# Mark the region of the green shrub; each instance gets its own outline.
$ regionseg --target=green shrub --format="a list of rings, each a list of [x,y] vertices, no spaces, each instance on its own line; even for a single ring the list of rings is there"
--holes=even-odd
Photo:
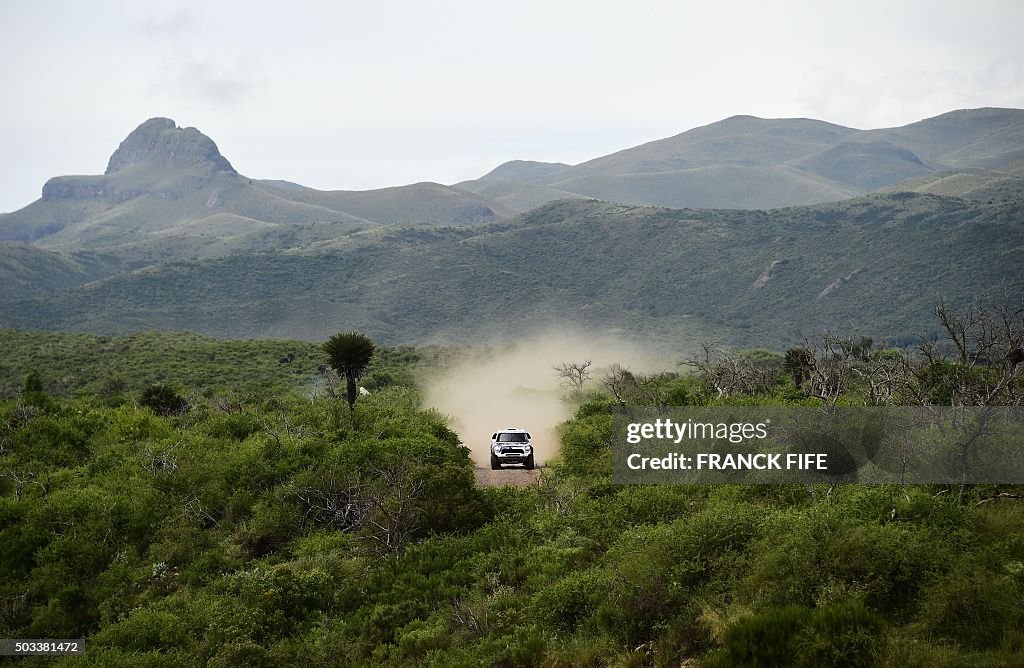
[[[207,419],[205,423],[207,433],[214,438],[227,438],[237,441],[241,441],[254,433],[262,431],[263,425],[258,415],[246,411],[228,414],[214,415]]]
[[[95,643],[100,646],[106,646],[139,652],[145,652],[186,646],[189,641],[186,626],[182,619],[174,612],[160,609],[155,606],[137,610],[120,622],[108,627],[96,635]]]
[[[563,632],[573,632],[594,614],[605,595],[609,585],[608,578],[603,572],[594,570],[572,572],[539,591],[534,599],[532,608],[527,616],[542,622],[544,627]]]
[[[724,653],[716,657],[715,665],[739,668],[761,668],[769,666],[790,666],[795,665],[794,642],[813,617],[811,610],[801,606],[788,606],[780,608],[773,608],[741,619],[727,630],[724,639]]]
[[[993,649],[999,647],[1007,633],[1024,627],[1024,591],[1018,579],[1009,575],[993,573],[980,564],[974,564],[966,561],[948,575],[933,582],[923,593],[921,619],[932,633],[975,649]]]
[[[814,610],[810,623],[795,639],[794,649],[798,659],[797,664],[809,668],[820,666],[847,667],[873,665],[883,626],[882,619],[857,602],[846,602],[827,606]]]
[[[880,617],[856,602],[844,602],[811,610],[802,606],[788,606],[768,609],[739,619],[725,632],[722,650],[712,654],[709,663],[713,666],[731,667],[796,666],[802,668],[816,668],[820,666],[849,667],[873,665],[881,638],[883,623]]]
[[[187,402],[175,389],[168,385],[161,383],[157,383],[144,388],[140,398],[140,404],[151,409],[156,415],[165,416],[179,415],[187,411]]]
[[[797,604],[809,607],[854,598],[875,609],[893,614],[911,614],[908,610],[928,574],[942,567],[944,560],[951,557],[946,547],[932,539],[929,532],[898,524],[872,525],[850,516],[845,508],[816,505],[803,509],[773,514],[773,526],[764,539],[752,547],[751,566],[737,590],[761,605],[781,606]]]
[[[434,617],[427,621],[418,619],[414,620],[401,629],[396,635],[398,648],[397,654],[400,662],[404,664],[419,663],[429,654],[448,646],[452,640],[452,631],[439,617]]]
[[[559,433],[562,446],[558,468],[569,475],[591,478],[611,477],[611,450],[609,444],[611,428],[611,414],[600,413],[589,417],[568,422],[560,426]]]

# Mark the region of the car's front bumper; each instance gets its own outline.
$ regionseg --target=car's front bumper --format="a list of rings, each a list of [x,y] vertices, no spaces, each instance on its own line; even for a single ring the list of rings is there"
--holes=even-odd
[[[520,448],[492,449],[492,453],[503,463],[524,463],[530,456],[533,452],[531,448]]]

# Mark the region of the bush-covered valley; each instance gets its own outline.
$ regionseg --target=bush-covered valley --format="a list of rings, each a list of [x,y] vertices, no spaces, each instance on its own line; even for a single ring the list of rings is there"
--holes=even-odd
[[[417,380],[443,363],[447,351],[406,348],[378,350],[372,392],[350,408],[327,382],[312,396],[308,371],[325,360],[317,346],[275,341],[226,342],[185,335],[146,334],[98,367],[87,346],[127,345],[125,340],[7,331],[0,430],[0,638],[86,637],[87,655],[56,660],[58,665],[132,666],[423,665],[450,666],[751,666],[782,665],[991,666],[1024,665],[1024,512],[1013,488],[972,487],[958,504],[955,491],[937,487],[820,486],[813,495],[803,486],[628,486],[612,484],[608,440],[614,403],[705,404],[719,402],[817,403],[823,400],[794,379],[783,355],[757,351],[723,359],[695,358],[694,372],[641,375],[617,370],[619,383],[593,383],[569,397],[576,417],[561,426],[562,451],[533,487],[476,487],[471,458],[442,415],[422,409]],[[184,359],[205,361],[205,382],[184,376]],[[924,390],[938,393],[957,376],[947,366]],[[840,401],[861,402],[865,386],[852,378]],[[856,352],[864,362],[898,356],[866,345]],[[168,406],[155,401],[154,383],[181,400]],[[752,370],[760,373],[752,384],[728,384]],[[108,373],[124,381],[94,386]],[[39,364],[56,351],[61,363]]]

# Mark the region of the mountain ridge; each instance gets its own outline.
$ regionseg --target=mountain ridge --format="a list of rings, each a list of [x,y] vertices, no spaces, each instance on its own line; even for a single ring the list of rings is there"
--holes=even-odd
[[[942,297],[952,304],[966,304],[993,290],[1019,294],[1024,288],[1017,258],[1024,252],[1024,199],[991,204],[925,193],[897,192],[862,196],[841,202],[762,211],[655,208],[576,199],[554,201],[508,220],[472,227],[416,227],[382,226],[289,249],[165,263],[41,295],[0,294],[0,327],[55,329],[117,334],[143,329],[186,330],[219,337],[282,337],[318,340],[341,328],[358,329],[386,343],[422,343],[501,339],[552,327],[594,329],[624,336],[786,347],[825,329],[851,330],[905,344],[931,332],[933,305]]]
[[[573,165],[519,161],[506,162],[478,179],[456,183],[455,187],[485,193],[497,178],[505,182],[502,193],[508,203],[517,202],[516,182],[520,183],[524,201],[536,205],[540,189],[630,204],[653,206],[756,209],[821,203],[866,193],[932,172],[968,168],[1000,169],[1024,158],[1024,109],[983,108],[953,111],[900,127],[862,130],[808,118],[767,119],[741,114]],[[709,177],[709,168],[721,175]]]
[[[966,301],[994,288],[1022,292],[1024,196],[1024,110],[989,110],[954,113],[894,130],[864,131],[799,118],[780,123],[743,115],[675,136],[669,144],[644,145],[576,166],[521,161],[490,173],[475,192],[429,182],[369,191],[320,191],[285,181],[251,180],[228,166],[212,141],[167,119],[154,119],[116,149],[107,174],[51,178],[46,196],[0,219],[0,315],[0,326],[123,332],[144,329],[187,329],[218,336],[283,336],[316,340],[345,325],[387,341],[471,340],[505,333],[512,313],[516,331],[568,323],[636,334],[790,345],[810,328],[855,328],[869,335],[909,337],[928,325],[930,309],[939,298]],[[637,205],[634,199],[669,200],[672,208]],[[821,203],[791,205],[810,194]],[[965,165],[994,163],[999,169]]]
[[[200,223],[226,216],[257,221],[252,232],[267,224],[281,227],[344,224],[351,230],[389,224],[430,225],[475,225],[507,218],[515,213],[511,208],[478,195],[431,182],[367,191],[321,191],[284,181],[252,180],[238,172],[219,150],[215,142],[194,127],[180,127],[171,119],[159,117],[146,120],[124,139],[110,157],[104,175],[54,176],[43,185],[40,199],[15,212],[0,215],[0,240],[30,243],[53,250],[105,250],[129,256],[170,236],[182,240],[176,248],[165,244],[163,250],[143,253],[138,263],[195,257],[200,248],[217,247],[228,253],[249,248],[233,249],[230,242],[238,225],[231,225],[232,233],[220,233],[218,226]],[[206,230],[201,236],[189,233],[198,226]]]

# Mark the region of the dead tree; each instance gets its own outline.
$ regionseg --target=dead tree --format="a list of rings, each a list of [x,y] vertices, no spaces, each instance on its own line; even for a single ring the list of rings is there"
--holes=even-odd
[[[893,350],[874,351],[853,365],[852,372],[860,380],[864,404],[872,406],[892,405],[901,391],[906,385],[907,380],[911,375],[911,361],[904,352]]]
[[[694,368],[698,373],[708,394],[716,398],[740,395],[756,395],[770,392],[778,380],[781,371],[779,367],[765,364],[755,359],[735,354],[727,354],[716,348],[715,344],[706,342],[701,344],[701,352],[693,354],[679,363]]]
[[[340,531],[345,532],[357,529],[363,526],[366,516],[370,509],[364,490],[364,485],[354,480],[341,480],[331,472],[314,485],[292,486],[290,490],[291,494],[300,500],[305,508],[302,518],[303,525],[307,520],[328,524]]]
[[[668,406],[670,385],[678,378],[678,374],[671,372],[661,372],[636,376],[636,393],[641,402],[653,406],[663,407]]]
[[[403,459],[369,471],[357,470],[341,476],[331,470],[308,485],[292,485],[289,492],[301,501],[305,509],[301,522],[311,521],[330,525],[340,531],[354,533],[374,554],[400,557],[421,526],[421,501],[426,487],[424,479]]]
[[[851,346],[849,341],[831,332],[826,332],[813,341],[805,341],[805,347],[812,352],[814,362],[809,370],[810,384],[808,392],[810,396],[820,399],[827,409],[834,408],[840,397],[849,386],[854,375],[853,362],[849,353]]]
[[[631,391],[635,390],[637,384],[635,376],[627,369],[622,367],[618,364],[612,364],[609,368],[608,373],[603,377],[601,382],[604,386],[613,396],[618,403],[622,404],[626,404]]]
[[[5,478],[11,481],[14,487],[14,500],[19,502],[24,487],[27,485],[33,485],[38,486],[41,490],[43,495],[44,501],[48,503],[48,485],[40,481],[37,475],[33,472],[21,472],[14,470],[6,466],[0,474],[0,478]]]
[[[577,391],[581,391],[585,382],[591,377],[589,370],[593,362],[589,359],[581,362],[563,362],[561,365],[553,367],[557,375],[566,383],[574,387]]]
[[[403,460],[384,468],[375,470],[376,483],[371,490],[370,502],[371,506],[366,517],[367,539],[375,545],[377,554],[392,554],[399,558],[419,526],[419,500],[425,488],[425,481],[414,473],[408,464]]]
[[[935,310],[947,340],[955,350],[953,364],[947,377],[951,392],[951,404],[956,405],[991,405],[1020,406],[1024,397],[1021,380],[1024,371],[1024,302],[1012,306],[1004,302],[995,306],[973,305],[963,312],[954,314],[941,300]],[[924,345],[921,350],[929,362],[945,361],[938,353],[934,345]]]
[[[934,310],[944,333],[942,342],[927,341],[920,346],[921,362],[914,369],[914,381],[908,384],[908,394],[935,415],[937,425],[956,442],[961,474],[957,503],[962,503],[968,482],[969,460],[982,437],[988,434],[990,421],[995,417],[997,407],[1019,407],[1024,405],[1024,314],[1024,303],[987,305],[975,304],[960,312],[955,312],[941,300]],[[932,402],[939,395],[949,408],[942,410]]]

